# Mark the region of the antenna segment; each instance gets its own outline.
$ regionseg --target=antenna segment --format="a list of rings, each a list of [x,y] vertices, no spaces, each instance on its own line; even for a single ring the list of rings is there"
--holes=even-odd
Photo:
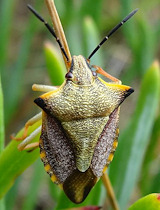
[[[109,33],[100,43],[93,51],[89,56],[88,59],[90,59],[99,49],[109,38],[114,32],[115,32],[128,20],[139,10],[137,9],[136,9],[133,11],[127,16],[117,25],[112,29]]]

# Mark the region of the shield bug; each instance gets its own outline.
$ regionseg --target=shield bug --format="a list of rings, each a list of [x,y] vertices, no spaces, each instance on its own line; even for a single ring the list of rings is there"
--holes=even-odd
[[[108,74],[101,68],[95,65],[90,67],[90,59],[110,36],[126,22],[130,18],[137,12],[137,9],[132,12],[117,25],[110,32],[100,43],[86,59],[82,55],[74,56],[70,59],[61,42],[50,25],[28,4],[29,9],[38,19],[44,23],[47,28],[56,39],[59,45],[63,55],[69,67],[64,83],[60,87],[56,87],[41,85],[33,85],[33,90],[37,90],[47,92],[33,101],[42,109],[42,112],[31,119],[26,123],[23,137],[18,140],[24,140],[18,145],[19,150],[22,150],[39,146],[40,150],[40,156],[46,171],[50,176],[52,181],[61,186],[68,197],[73,203],[82,203],[92,188],[104,172],[112,160],[118,143],[118,136],[119,132],[118,128],[120,105],[134,90],[131,87],[121,84],[121,81]],[[42,126],[33,132],[30,136],[26,137],[28,127],[42,118]],[[42,132],[38,143],[30,143],[38,132]],[[106,82],[97,76],[97,72],[107,77],[112,82]]]

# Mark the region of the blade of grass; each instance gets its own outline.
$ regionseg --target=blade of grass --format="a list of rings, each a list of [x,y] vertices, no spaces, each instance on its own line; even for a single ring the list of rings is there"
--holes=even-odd
[[[22,89],[23,91],[22,84],[22,79],[24,76],[24,70],[27,64],[30,51],[31,43],[33,36],[33,35],[36,30],[36,21],[37,21],[34,17],[30,17],[28,23],[26,27],[26,31],[24,33],[20,47],[19,54],[18,54],[16,63],[13,69],[12,70],[12,77],[9,77],[8,81],[7,82],[7,87],[5,93],[5,124],[8,124],[9,121],[13,115],[13,114],[22,95]],[[42,3],[37,4],[40,6]],[[27,11],[27,6],[26,9]]]
[[[15,9],[16,3],[18,1],[13,0],[9,1],[2,0],[0,4],[0,26],[1,30],[0,37],[0,55],[0,67],[2,79],[4,79],[6,74],[5,73],[5,66],[7,63],[7,58],[9,39],[11,35],[11,33],[10,33],[13,17],[14,7]]]
[[[148,146],[147,151],[145,155],[142,171],[143,172],[142,175],[140,183],[141,187],[142,194],[145,195],[150,193],[148,192],[157,192],[155,191],[150,191],[150,187],[152,186],[152,178],[150,174],[150,172],[152,164],[151,164],[155,159],[156,154],[155,153],[156,148],[158,147],[160,135],[160,115],[155,121],[154,126],[152,132],[151,140],[150,141]],[[160,190],[160,187],[159,188]]]
[[[60,18],[62,22],[62,24],[67,25],[69,25],[77,15],[74,14],[77,14],[76,2],[74,0],[70,0],[64,1],[63,2],[58,0],[55,0],[55,4],[58,12],[60,16]]]
[[[160,192],[160,168],[157,172],[157,174],[155,175],[150,187],[149,191],[152,192]],[[159,160],[159,164],[160,166],[160,162]]]
[[[2,199],[0,201],[0,208],[1,210],[5,210],[6,209],[5,206],[5,201],[6,200]]]
[[[124,78],[125,82],[128,82],[137,75],[143,76],[153,60],[155,53],[156,47],[156,33],[153,33],[153,30],[149,24],[149,21],[146,21],[146,17],[144,16],[143,15],[141,9],[140,9],[128,26],[123,28],[124,34],[130,49],[132,51],[133,57],[135,61],[131,64],[129,71],[125,72]],[[130,12],[133,8],[132,6],[132,2],[124,0],[121,0],[122,4],[122,13]]]
[[[12,140],[8,145],[3,151],[0,156],[0,175],[1,173],[0,182],[0,198],[2,198],[10,188],[13,184],[17,176],[18,176],[30,165],[39,157],[39,149],[37,149],[31,152],[24,151],[20,152],[17,148],[19,142]],[[41,121],[39,121],[29,128],[28,135],[36,129],[41,123]],[[23,132],[23,131],[24,130],[20,131],[16,137],[21,137]],[[39,140],[39,136],[37,136],[33,141],[33,142]]]
[[[35,206],[39,190],[39,189],[41,185],[42,178],[45,172],[44,169],[42,162],[41,162],[39,158],[34,164],[35,168],[34,166],[34,171],[31,181],[27,195],[22,207],[22,210],[34,210],[35,208]]]
[[[1,83],[1,76],[0,78],[0,154],[1,154],[4,148],[4,137],[5,139],[4,134],[5,136],[4,131],[4,120],[3,111],[4,113],[3,104],[3,95]],[[5,210],[5,201],[6,200],[2,199],[0,201],[0,208],[1,210]]]
[[[82,16],[82,18],[86,16],[86,15],[89,16],[90,16],[98,23],[100,19],[101,15],[102,8],[102,4],[103,0],[85,0],[87,1],[82,1],[81,8],[80,7],[80,12]],[[89,5],[91,6],[88,6]]]
[[[84,49],[84,56],[88,57],[91,52],[92,52],[95,47],[99,42],[100,40],[98,31],[99,31],[94,21],[90,17],[86,17],[83,22],[83,35],[84,45],[83,43]],[[103,60],[102,51],[99,51],[94,58],[95,59],[91,59],[91,62],[94,61],[94,64],[101,66],[103,66]]]
[[[129,44],[130,46],[134,48],[135,45],[136,47],[136,41],[137,41],[139,40],[135,40],[135,33],[132,32],[134,32],[136,28],[135,29],[135,24],[133,22],[135,18],[135,16],[134,16],[127,25],[126,27],[123,27],[125,38]],[[124,17],[128,14],[134,9],[132,8],[136,8],[133,5],[133,1],[131,0],[120,0],[121,9],[121,13],[122,17]],[[136,16],[138,15],[137,13]],[[139,14],[139,11],[138,12]]]
[[[66,29],[65,31],[66,35],[69,45],[72,57],[73,55],[77,55],[81,54],[83,55],[82,43],[81,34],[81,25],[77,24],[78,21],[76,16],[75,18]]]
[[[3,111],[4,113],[3,102],[3,95],[1,81],[1,76],[0,78],[0,154],[1,154],[4,148],[4,141],[5,137],[4,126],[4,115]]]
[[[112,162],[110,170],[110,177],[113,185],[116,191],[117,196],[119,203],[121,209],[125,209],[136,183],[141,170],[141,166],[149,140],[154,122],[159,100],[160,79],[160,75],[158,63],[156,61],[151,67],[145,76],[143,80],[139,98],[136,109],[131,122],[128,127],[123,134],[120,135],[120,141],[119,146],[115,155],[114,161]]]
[[[21,180],[21,176],[16,179],[14,184],[8,192],[5,197],[5,201],[6,209],[8,210],[12,210],[15,205],[16,205],[17,193],[19,185]]]
[[[57,203],[59,199],[61,193],[61,189],[55,184],[50,180],[49,181],[49,190],[50,194],[55,202]]]
[[[46,61],[46,64],[49,76],[52,83],[52,84],[56,86],[61,85],[64,81],[65,76],[64,76],[67,71],[66,72],[66,68],[62,59],[62,57],[60,57],[57,51],[53,45],[49,42],[48,41],[44,43],[44,49]]]
[[[135,30],[135,35],[134,40],[132,44],[130,44],[130,48],[131,48],[134,55],[135,61],[134,67],[133,71],[137,74],[140,75],[144,75],[146,71],[151,64],[155,51],[156,48],[154,47],[155,45],[155,34],[152,33],[152,30],[150,25],[148,24],[147,23],[145,18],[141,17],[136,23],[138,34]]]

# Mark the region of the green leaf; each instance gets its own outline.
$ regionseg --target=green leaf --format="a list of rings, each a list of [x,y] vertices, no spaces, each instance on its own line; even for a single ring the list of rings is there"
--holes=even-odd
[[[37,20],[33,17],[31,16],[26,27],[23,37],[21,42],[19,51],[15,65],[12,64],[11,69],[12,67],[12,77],[9,77],[2,82],[5,82],[3,88],[4,88],[4,92],[5,114],[5,124],[8,124],[10,119],[11,119],[17,107],[17,105],[21,97],[23,82],[22,78],[24,78],[24,71],[28,61],[29,56],[28,56],[30,52],[31,42],[33,38],[33,35],[36,30],[36,24],[35,24]],[[11,71],[10,73],[7,74],[11,74]],[[41,5],[40,3],[39,6]],[[26,9],[27,11],[27,6]]]
[[[157,188],[160,189],[160,181],[159,177],[160,175],[159,173],[158,178],[155,177],[155,184],[154,181],[154,177],[153,176],[156,176],[154,171],[154,174],[149,172],[152,170],[152,162],[155,161],[156,157],[155,151],[157,148],[159,143],[160,131],[160,117],[159,115],[155,121],[154,126],[152,131],[152,135],[148,146],[147,151],[145,156],[142,170],[142,174],[140,183],[141,187],[141,190],[144,196],[150,192],[158,192]],[[157,166],[159,166],[159,164],[157,161]],[[153,184],[152,182],[153,179]],[[152,188],[154,189],[149,189]]]
[[[99,21],[101,15],[102,7],[102,1],[104,0],[84,0],[86,1],[82,1],[82,3],[80,11],[82,16],[91,16],[96,22],[100,22]]]
[[[159,67],[156,61],[150,68],[142,81],[142,85],[140,90],[140,94],[135,112],[130,123],[127,128],[122,134],[120,132],[120,142],[116,152],[114,160],[111,165],[110,170],[110,176],[111,180],[116,192],[119,203],[121,209],[125,209],[128,202],[130,198],[132,192],[137,182],[138,178],[140,174],[142,164],[145,153],[149,140],[154,122],[159,100],[160,80],[160,76]]]
[[[35,17],[31,16],[28,21],[28,23],[25,30],[20,46],[19,52],[17,56],[17,60],[15,65],[12,65],[12,72],[8,73],[9,75],[12,74],[12,78],[11,76],[6,79],[3,88],[4,88],[4,92],[5,114],[5,124],[8,124],[10,119],[11,119],[17,107],[19,101],[22,95],[23,87],[22,89],[23,83],[22,77],[23,79],[24,77],[24,71],[26,67],[28,61],[30,50],[31,44],[32,38],[33,40],[33,35],[35,32],[37,28],[36,26],[37,20],[36,21]],[[38,7],[39,7],[43,4],[39,2]],[[27,11],[27,6],[26,9]]]
[[[5,210],[5,201],[6,200],[2,199],[0,201],[0,208],[1,210]]]
[[[156,39],[155,38],[155,34],[152,33],[152,30],[150,25],[146,24],[146,19],[141,17],[141,18],[137,20],[136,24],[138,33],[133,33],[135,34],[133,38],[132,43],[130,43],[130,46],[134,55],[135,61],[133,65],[134,67],[134,69],[132,69],[136,74],[140,75],[144,75],[148,67],[150,66],[154,56],[154,52],[156,48],[154,47]],[[139,34],[137,37],[136,34]],[[127,30],[128,31],[129,31],[128,27]]]
[[[156,33],[153,33],[153,29],[154,30],[151,26],[146,20],[147,17],[143,16],[142,17],[141,7],[138,12],[135,15],[129,22],[127,25],[127,27],[123,27],[123,31],[128,44],[130,49],[132,52],[134,61],[131,65],[129,71],[125,72],[124,79],[127,81],[131,81],[131,79],[137,75],[139,76],[143,76],[144,75],[151,64],[155,55],[156,45],[157,44],[156,39]],[[132,2],[124,0],[121,0],[122,4],[122,13],[127,12],[123,9],[126,7],[128,13],[133,9],[132,4]]]
[[[57,86],[62,84],[64,81],[66,70],[64,63],[64,62],[60,56],[59,55],[56,48],[49,42],[45,42],[44,46],[44,50],[45,54],[47,68],[49,76],[53,85]]]
[[[4,113],[3,104],[3,95],[1,83],[1,77],[0,79],[0,154],[1,154],[4,148],[4,134],[5,136],[4,131],[4,118],[3,113],[4,115],[3,111]],[[0,202],[0,208],[1,210],[5,210],[5,203],[4,199],[1,199]]]
[[[95,23],[92,18],[88,17],[86,17],[83,22],[83,26],[84,48],[86,58],[88,57],[95,48],[100,41],[98,30],[98,29]],[[94,60],[94,64],[101,66],[103,66],[103,62],[102,60],[103,56],[102,55],[102,51],[98,51],[93,60]],[[92,59],[91,57],[91,61],[92,63]]]
[[[4,137],[5,139],[4,135],[5,137],[4,130],[4,116],[3,101],[3,95],[1,83],[1,77],[0,80],[0,155],[4,148]]]
[[[78,19],[76,16],[75,18],[69,26],[65,31],[69,46],[72,57],[74,55],[84,54],[82,45],[81,32],[82,28],[81,30],[81,25],[77,24],[78,20],[76,19]]]
[[[30,165],[39,157],[39,150],[37,149],[31,152],[23,151],[20,152],[17,148],[19,142],[12,140],[8,145],[3,151],[0,156],[0,172],[1,176],[0,181],[0,198],[6,194],[6,193],[10,188],[13,184],[16,178]],[[41,121],[39,121],[30,127],[28,131],[28,135],[36,129],[41,123]],[[23,130],[16,136],[17,137],[21,137],[23,132]],[[39,139],[39,135],[37,135],[37,137],[32,141],[38,141]]]
[[[5,68],[4,68],[7,63],[8,63],[7,59],[8,51],[9,40],[11,36],[11,27],[14,22],[13,19],[13,15],[14,9],[16,5],[17,1],[16,0],[12,0],[8,1],[2,0],[0,3],[0,26],[1,30],[0,37],[0,57],[0,65],[1,75],[4,80],[3,74],[4,75],[6,75]]]
[[[98,206],[82,206],[84,207],[75,208],[77,207],[68,209],[66,210],[98,210],[102,208]]]
[[[19,176],[15,181],[13,186],[11,188],[7,193],[5,197],[5,201],[6,209],[8,210],[12,210],[13,208],[14,205],[15,207],[17,197],[17,193],[19,188],[19,186],[22,176]]]
[[[49,181],[49,190],[50,194],[55,202],[57,203],[59,199],[61,193],[61,189],[55,184],[50,180]]]
[[[23,204],[22,210],[34,210],[36,205],[36,202],[38,195],[39,190],[41,185],[42,177],[43,177],[45,172],[44,169],[44,168],[42,163],[39,158],[34,164],[34,173],[33,173],[29,188],[28,192]]]
[[[75,17],[75,14],[77,14],[77,10],[75,6],[75,4],[76,4],[74,0],[70,0],[64,1],[55,0],[55,4],[59,15],[62,23],[62,25],[66,25],[70,24]]]
[[[160,192],[160,169],[159,167],[156,175],[155,174],[153,181],[152,182],[149,190],[151,191],[149,192]],[[158,165],[159,166],[160,164],[160,160]]]
[[[156,193],[154,193],[149,195],[148,195],[140,199],[133,204],[128,210],[156,210],[160,209],[160,194]]]

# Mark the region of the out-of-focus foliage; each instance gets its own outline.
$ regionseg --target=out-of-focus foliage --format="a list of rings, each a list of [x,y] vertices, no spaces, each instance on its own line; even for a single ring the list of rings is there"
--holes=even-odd
[[[155,192],[160,192],[160,161],[159,157],[160,137],[160,113],[159,109],[160,95],[160,70],[158,66],[158,60],[155,65],[155,60],[160,57],[160,13],[159,15],[160,5],[159,0],[147,1],[116,0],[111,2],[106,0],[88,0],[82,1],[66,0],[54,0],[63,25],[72,55],[83,54],[86,58],[106,34],[124,17],[135,8],[139,8],[138,13],[107,41],[91,60],[91,64],[99,65],[110,73],[135,89],[135,93],[128,98],[122,106],[120,120],[120,134],[119,145],[115,154],[115,157],[109,169],[111,181],[112,182],[121,208],[124,209],[132,202],[145,195]],[[39,207],[42,209],[56,209],[69,208],[81,206],[104,205],[104,201],[107,196],[101,181],[96,186],[83,204],[77,206],[70,202],[59,188],[50,181],[49,176],[45,173],[41,162],[38,160],[30,167],[14,182],[15,178],[38,158],[38,150],[31,153],[17,151],[17,142],[10,142],[10,134],[15,133],[23,126],[26,120],[39,111],[34,105],[33,101],[40,93],[31,93],[31,85],[34,83],[58,85],[62,83],[65,72],[64,65],[61,56],[57,55],[58,46],[54,39],[47,31],[45,27],[28,11],[26,4],[29,3],[33,5],[48,22],[51,22],[47,9],[43,0],[37,2],[31,1],[10,0],[10,1],[1,0],[0,5],[0,68],[4,101],[0,90],[0,106],[4,107],[4,113],[5,135],[3,129],[3,108],[0,111],[0,148],[3,148],[4,141],[3,140],[6,135],[5,144],[9,144],[2,153],[0,157],[0,194],[3,195],[8,191],[4,198],[5,200],[6,209],[34,209]],[[43,43],[49,39],[55,45],[52,51],[52,45],[43,49]],[[130,209],[137,205],[146,205],[147,201],[145,197],[133,205]],[[0,208],[4,207],[4,199],[0,204]]]
[[[1,81],[1,77],[0,80],[0,156],[4,148],[4,138],[5,140],[4,133],[4,116],[3,101],[3,95]],[[4,210],[5,208],[4,200],[3,197],[0,201],[0,209]]]
[[[49,76],[51,80],[52,84],[54,84],[56,86],[61,85],[63,82],[65,77],[64,77],[66,72],[65,67],[63,61],[62,62],[58,62],[62,59],[61,58],[58,54],[57,50],[53,48],[55,47],[48,42],[45,42],[44,47],[45,54],[46,60],[46,64]]]
[[[160,209],[160,194],[156,193],[154,193],[149,195],[148,195],[140,199],[133,204],[129,209],[130,210],[139,210],[143,209],[148,210],[156,210]]]
[[[126,129],[122,133],[119,139],[120,143],[119,144],[119,148],[115,155],[115,159],[113,163],[110,168],[110,177],[116,192],[119,203],[121,209],[125,209],[125,208],[132,193],[136,183],[138,180],[146,150],[149,142],[159,103],[160,97],[160,70],[159,66],[156,61],[150,68],[146,74],[143,79],[137,104],[135,111],[131,120]],[[123,151],[128,150],[125,152]]]

